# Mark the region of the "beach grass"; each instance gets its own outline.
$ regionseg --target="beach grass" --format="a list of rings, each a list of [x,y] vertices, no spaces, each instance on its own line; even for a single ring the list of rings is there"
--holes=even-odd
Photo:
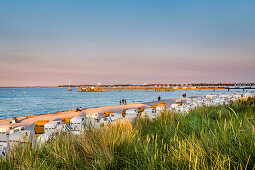
[[[196,108],[187,114],[164,111],[156,120],[150,120],[145,118],[137,119],[132,123],[126,122],[113,126],[98,129],[88,128],[80,137],[68,134],[62,134],[42,145],[36,145],[28,144],[15,146],[5,158],[0,160],[0,168],[3,169],[255,169],[255,98],[250,98],[247,100],[240,100],[227,105],[222,105]]]

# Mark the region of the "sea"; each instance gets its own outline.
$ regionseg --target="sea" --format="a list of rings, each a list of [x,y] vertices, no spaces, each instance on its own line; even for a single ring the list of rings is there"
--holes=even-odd
[[[209,94],[218,94],[238,92],[242,92],[242,90],[232,90],[228,91],[224,89],[210,90],[200,90],[196,89],[192,90],[176,90],[172,92],[158,92],[152,91],[146,92],[142,90],[130,90],[116,91],[114,90],[106,92],[78,92],[78,88],[73,88],[73,91],[69,91],[65,88],[0,88],[0,119],[12,118],[20,116],[33,115],[52,113],[74,109],[78,107],[87,108],[92,108],[105,106],[118,105],[120,104],[120,100],[125,99],[127,100],[127,104],[138,103],[150,102],[158,100],[158,96],[160,96],[161,100],[170,99],[181,98],[184,93],[186,93],[187,97],[202,96]]]

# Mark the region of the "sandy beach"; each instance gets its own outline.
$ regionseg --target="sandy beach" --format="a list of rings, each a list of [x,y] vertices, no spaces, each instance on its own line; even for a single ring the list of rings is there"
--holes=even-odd
[[[150,105],[154,105],[159,103],[160,102],[166,102],[166,106],[168,106],[168,107],[173,103],[174,103],[176,99],[168,99],[170,100],[154,101],[155,102],[138,103],[123,105],[109,106],[94,108],[89,108],[78,112],[74,110],[59,112],[46,114],[36,115],[31,115],[19,117],[17,117],[19,123],[13,124],[9,123],[12,119],[12,118],[0,120],[0,125],[12,125],[13,127],[22,126],[23,126],[28,130],[34,131],[34,123],[39,120],[59,120],[63,118],[63,117],[67,117],[84,116],[89,113],[102,113],[105,111],[111,111],[115,113],[122,113],[122,110],[127,108],[131,109],[132,108],[137,108],[142,106],[145,107],[149,107]]]

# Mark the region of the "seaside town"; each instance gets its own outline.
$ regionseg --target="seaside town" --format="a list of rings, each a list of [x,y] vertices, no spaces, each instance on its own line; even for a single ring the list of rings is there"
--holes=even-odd
[[[30,1],[20,0],[0,0],[0,170],[18,169],[83,170],[166,170],[170,169],[219,170],[255,170],[255,18],[255,0],[234,1],[226,0],[190,0],[186,1],[144,0],[106,0],[53,0]]]

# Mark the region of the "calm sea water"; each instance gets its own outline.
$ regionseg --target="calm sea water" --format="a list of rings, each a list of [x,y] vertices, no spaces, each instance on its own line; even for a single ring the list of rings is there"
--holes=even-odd
[[[166,99],[181,98],[183,93],[187,93],[187,97],[196,96],[204,96],[208,94],[213,94],[228,93],[233,92],[239,90],[232,90],[229,92],[226,90],[201,90],[203,91],[195,90],[180,90],[172,92],[145,92],[141,90],[135,91],[113,91],[97,93],[80,93],[77,88],[73,88],[73,91],[69,91],[64,88],[0,88],[0,119],[16,117],[20,116],[41,114],[58,112],[77,108],[78,107],[86,108],[99,107],[113,105],[119,105],[119,101],[123,98],[126,99],[128,104],[133,103],[149,102],[157,100],[157,97],[160,95],[162,100]]]

